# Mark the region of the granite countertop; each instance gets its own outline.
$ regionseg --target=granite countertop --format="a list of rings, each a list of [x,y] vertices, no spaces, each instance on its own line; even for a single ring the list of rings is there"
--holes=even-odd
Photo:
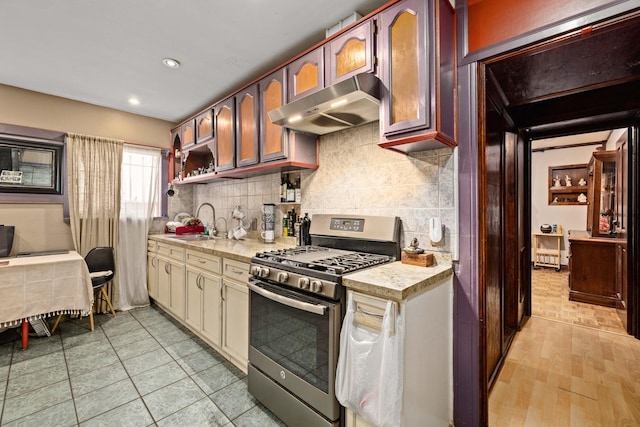
[[[342,282],[349,289],[382,298],[400,301],[405,300],[416,294],[426,291],[431,287],[452,276],[453,270],[450,256],[434,253],[436,260],[435,264],[429,267],[425,267],[403,264],[399,261],[360,271],[344,276]]]
[[[216,239],[206,240],[188,241],[176,239],[173,234],[152,234],[147,237],[151,240],[167,243],[188,249],[193,249],[205,253],[239,261],[249,263],[254,256],[259,252],[290,248],[296,246],[286,242],[265,243],[260,240],[254,239],[245,239],[241,240],[229,239]]]
[[[453,275],[451,259],[450,254],[440,253],[434,253],[435,259],[434,265],[429,267],[421,267],[401,263],[400,261],[386,264],[345,275],[342,280],[343,285],[352,290],[387,299],[401,301],[421,292],[426,291],[432,286]],[[290,248],[296,245],[286,241],[278,241],[269,244],[255,239],[234,240],[228,239],[217,239],[197,241],[188,241],[176,239],[173,234],[154,234],[148,236],[150,240],[167,243],[188,249],[191,249],[237,261],[249,263],[256,253],[273,250]]]

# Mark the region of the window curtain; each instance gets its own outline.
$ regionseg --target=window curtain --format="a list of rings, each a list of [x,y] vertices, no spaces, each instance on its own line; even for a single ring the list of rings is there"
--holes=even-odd
[[[158,214],[159,184],[159,176],[161,165],[161,151],[156,149],[137,147],[125,144],[123,150],[121,203],[118,252],[120,256],[118,264],[119,268],[119,284],[120,290],[119,310],[125,310],[149,305],[147,282],[147,236],[153,216]]]
[[[105,246],[113,247],[118,265],[118,237],[121,183],[121,169],[123,149],[123,141],[70,133],[67,137],[68,179],[70,220],[73,242],[77,252],[84,256],[94,247]],[[117,308],[119,304],[118,282],[119,275],[117,270],[114,280],[105,288],[113,305]],[[103,301],[96,303],[96,311],[107,312],[108,308]]]

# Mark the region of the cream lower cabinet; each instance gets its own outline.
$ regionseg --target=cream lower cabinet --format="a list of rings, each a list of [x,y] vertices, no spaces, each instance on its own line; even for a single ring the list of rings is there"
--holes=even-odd
[[[186,300],[186,313],[185,322],[196,332],[200,334],[215,346],[221,346],[221,295],[222,291],[221,264],[221,257],[214,256],[191,250],[187,250],[186,259],[186,287],[187,291]]]
[[[223,259],[223,279],[222,284],[223,288],[222,297],[223,331],[222,338],[223,340],[222,347],[225,352],[242,366],[247,366],[248,360],[248,310],[248,288],[249,264],[232,260]]]
[[[186,300],[184,259],[185,249],[162,243],[158,243],[157,258],[157,293],[156,302],[161,305],[180,320],[184,320],[185,316],[185,306]]]
[[[149,240],[148,243],[147,273],[147,285],[149,296],[155,300],[158,294],[158,269],[157,246],[157,242]]]

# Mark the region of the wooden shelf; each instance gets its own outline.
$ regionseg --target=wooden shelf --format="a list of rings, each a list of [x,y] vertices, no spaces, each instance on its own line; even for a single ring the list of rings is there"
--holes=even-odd
[[[561,182],[566,182],[566,176],[570,177],[573,184],[577,184],[582,179],[588,183],[588,164],[576,164],[572,165],[549,166],[548,185],[549,185],[548,194],[548,205],[586,205],[589,203],[578,201],[578,197],[582,192],[588,200],[589,194],[589,185],[554,186],[554,182],[556,177],[560,178]]]

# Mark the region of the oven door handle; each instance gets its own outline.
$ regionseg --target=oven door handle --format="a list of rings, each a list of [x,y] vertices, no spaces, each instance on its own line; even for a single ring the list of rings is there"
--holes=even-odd
[[[281,303],[288,306],[308,312],[320,315],[326,314],[328,307],[323,305],[304,302],[288,298],[260,287],[252,283],[248,283],[248,287],[253,291],[260,295],[273,301]]]

